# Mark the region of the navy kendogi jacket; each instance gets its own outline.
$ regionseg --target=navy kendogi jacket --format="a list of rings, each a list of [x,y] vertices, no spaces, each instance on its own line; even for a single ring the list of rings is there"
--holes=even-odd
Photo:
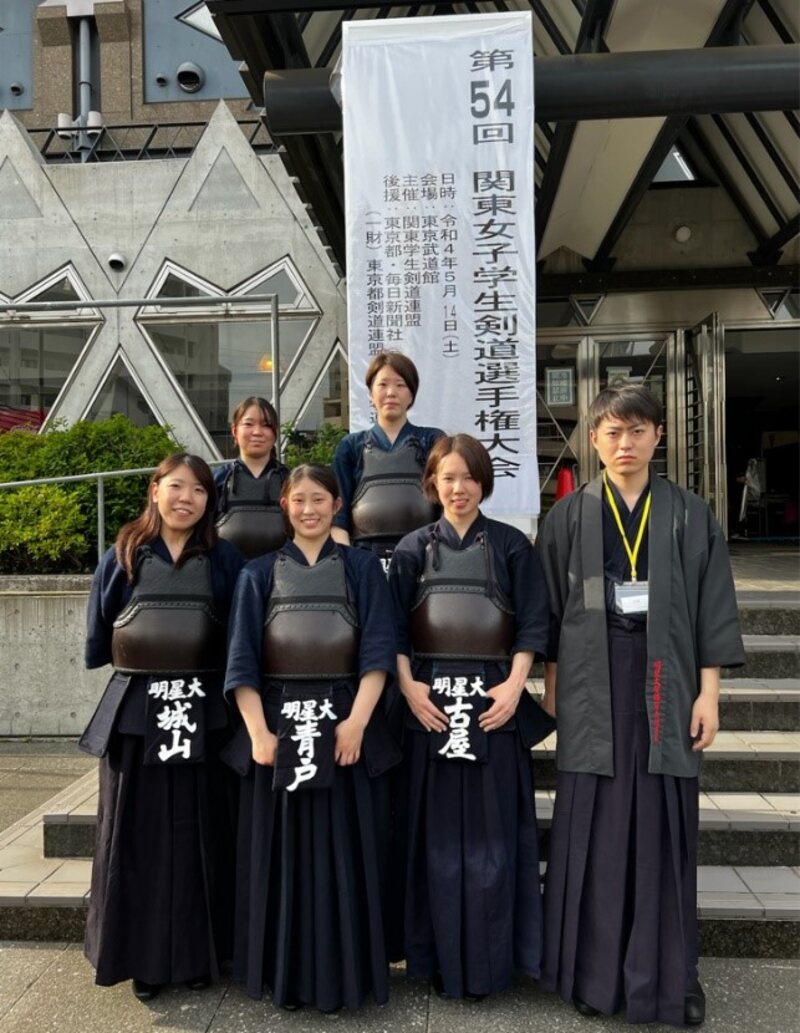
[[[701,667],[741,667],[745,659],[731,569],[724,534],[703,499],[651,473],[650,487],[652,498],[647,548],[649,607],[647,622],[647,675],[645,689],[650,729],[649,772],[696,778],[701,755],[692,751],[689,733],[692,707],[699,691]],[[542,524],[536,544],[548,583],[553,623],[558,627],[556,700],[558,727],[557,763],[559,770],[614,775],[603,539],[603,481],[599,477],[556,503]]]
[[[289,540],[281,549],[252,561],[243,568],[237,584],[229,626],[228,658],[224,689],[226,696],[239,686],[259,687],[263,684],[262,648],[265,618],[272,588],[272,575],[277,556],[284,553],[300,564],[308,565],[302,551]],[[388,586],[379,560],[369,552],[340,545],[328,538],[318,558],[323,559],[337,549],[343,557],[348,590],[359,617],[360,635],[358,677],[372,670],[382,670],[394,675],[397,653]],[[308,644],[309,651],[315,649],[311,638]]]

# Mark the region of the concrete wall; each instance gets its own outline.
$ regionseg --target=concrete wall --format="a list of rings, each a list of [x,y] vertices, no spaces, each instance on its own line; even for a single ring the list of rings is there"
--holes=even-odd
[[[91,716],[109,677],[110,668],[90,672],[84,669],[85,612],[91,578],[86,576],[17,577],[4,575],[0,580],[0,711],[0,736],[57,735],[79,735]]]

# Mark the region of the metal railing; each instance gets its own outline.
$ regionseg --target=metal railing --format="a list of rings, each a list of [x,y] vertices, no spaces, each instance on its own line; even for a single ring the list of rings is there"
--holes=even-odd
[[[79,146],[79,136],[85,135],[85,130],[80,134],[64,129],[28,129],[27,133],[32,139],[46,162],[52,164],[64,163],[138,161],[187,157],[192,153],[208,124],[207,120],[175,123],[133,123],[103,126],[89,137],[89,148]],[[259,119],[237,121],[239,126],[252,149],[259,154],[276,152],[275,147],[263,122]]]
[[[101,471],[75,475],[67,475],[8,482],[0,482],[0,489],[7,489],[27,487],[96,481],[97,501],[97,512],[98,562],[106,551],[105,524],[105,481],[109,479],[148,475],[152,474],[158,467],[135,468],[124,470]],[[212,468],[230,463],[232,460],[214,460],[207,463]]]

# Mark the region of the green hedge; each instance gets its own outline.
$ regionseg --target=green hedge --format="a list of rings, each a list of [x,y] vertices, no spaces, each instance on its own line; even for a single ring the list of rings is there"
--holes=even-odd
[[[339,442],[348,432],[346,428],[323,423],[317,432],[305,432],[296,430],[289,424],[282,426],[283,448],[283,462],[291,468],[304,463],[331,465],[335,450]]]
[[[97,561],[97,490],[95,481],[64,485],[47,485],[15,489],[0,489],[0,573],[42,573],[92,571]],[[101,422],[80,422],[68,428],[57,427],[43,434],[21,429],[0,434],[0,482],[72,475],[97,471],[155,466],[168,454],[181,448],[168,431],[159,426],[138,427],[119,414]],[[111,545],[120,527],[142,510],[148,477],[144,476],[105,480],[105,544]]]

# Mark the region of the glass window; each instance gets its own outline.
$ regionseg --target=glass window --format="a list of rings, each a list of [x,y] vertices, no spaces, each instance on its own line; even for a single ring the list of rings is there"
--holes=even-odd
[[[228,446],[230,417],[237,403],[251,394],[272,398],[272,376],[271,327],[268,321],[229,320],[225,322],[145,323],[148,334],[223,454]],[[283,381],[292,362],[312,332],[317,317],[301,317],[280,320],[280,374]]]
[[[241,295],[245,296],[252,294],[278,294],[279,306],[296,307],[302,303],[308,306],[308,301],[303,292],[285,269],[281,268],[265,279],[261,280],[247,288]]]
[[[562,299],[548,299],[537,302],[536,309],[536,323],[538,327],[558,327],[579,325],[579,320],[569,299],[565,298]]]
[[[203,291],[195,285],[170,272],[165,279],[163,284],[158,292],[157,297],[175,298],[176,297],[195,297],[210,296],[207,291]]]
[[[541,499],[541,517],[547,512],[555,500],[559,470],[565,467],[572,468],[576,485],[580,480],[578,469],[578,447],[577,360],[578,344],[565,342],[554,344],[537,343],[537,446]]]
[[[117,359],[88,413],[87,418],[93,421],[106,419],[116,414],[122,414],[137,426],[142,427],[158,423],[156,418],[121,358]]]
[[[653,179],[653,183],[681,183],[692,182],[696,180],[696,176],[684,155],[676,145],[667,156]]]
[[[296,429],[307,432],[316,430],[325,422],[338,426],[348,426],[347,402],[348,394],[348,367],[342,351],[337,348],[324,374],[296,425]]]
[[[39,328],[0,328],[0,415],[3,430],[13,426],[40,426],[56,399],[92,332],[91,328],[46,326]]]

